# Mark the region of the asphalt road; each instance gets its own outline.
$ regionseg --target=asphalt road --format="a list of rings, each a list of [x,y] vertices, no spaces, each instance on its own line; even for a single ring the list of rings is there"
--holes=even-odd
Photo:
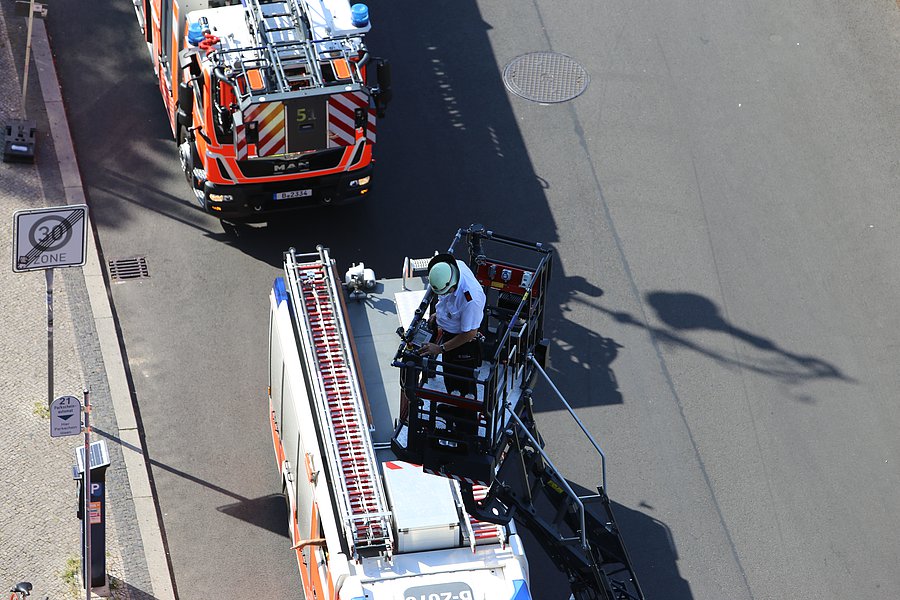
[[[900,345],[896,194],[900,186],[900,111],[895,100],[896,58],[900,52],[900,12],[894,1],[640,2],[511,2],[438,1],[373,3],[371,47],[394,63],[395,99],[379,129],[377,192],[353,208],[308,213],[230,238],[215,221],[191,207],[150,65],[128,2],[58,3],[48,22],[84,179],[106,259],[146,256],[151,278],[112,286],[181,599],[299,596],[299,578],[289,556],[278,478],[267,431],[265,392],[266,294],[285,248],[327,244],[343,266],[362,259],[382,277],[397,274],[404,255],[422,256],[447,245],[456,227],[477,221],[509,234],[552,243],[558,251],[552,318],[552,373],[609,456],[609,491],[648,599],[900,598],[900,501],[898,375],[892,351]],[[505,64],[522,53],[562,52],[582,63],[592,79],[585,93],[569,103],[543,106],[508,94],[500,78]],[[540,405],[542,431],[563,470],[586,489],[598,483],[597,468],[570,434],[567,418],[549,399]],[[562,598],[560,580],[535,551],[531,570],[536,598]]]

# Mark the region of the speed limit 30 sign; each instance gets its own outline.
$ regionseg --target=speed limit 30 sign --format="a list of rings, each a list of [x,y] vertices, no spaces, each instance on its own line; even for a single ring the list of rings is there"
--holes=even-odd
[[[70,205],[70,206],[22,210],[14,213],[14,239],[13,272],[23,272],[61,267],[84,266],[86,257],[88,205]]]

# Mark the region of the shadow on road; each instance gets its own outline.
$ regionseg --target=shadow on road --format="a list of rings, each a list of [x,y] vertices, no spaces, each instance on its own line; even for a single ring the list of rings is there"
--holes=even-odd
[[[854,379],[846,375],[836,366],[818,357],[796,353],[781,347],[774,341],[752,333],[729,322],[721,315],[719,307],[711,300],[695,293],[659,291],[650,292],[645,295],[646,302],[655,312],[664,327],[656,326],[643,322],[639,317],[627,312],[608,309],[595,302],[578,295],[578,282],[571,283],[570,300],[600,311],[620,323],[644,329],[663,345],[691,350],[709,358],[724,366],[743,369],[782,381],[787,384],[797,384],[816,379],[831,379],[854,384]],[[689,339],[690,332],[703,330],[724,333],[747,345],[757,358],[737,354],[730,356]],[[591,336],[597,338],[596,347],[616,343],[591,332]],[[603,293],[594,287],[593,293],[581,294],[590,298],[599,297]],[[562,336],[574,334],[565,330],[566,324],[559,325]],[[567,309],[564,302],[560,307],[564,313]],[[609,365],[610,359],[600,364]]]
[[[282,253],[291,246],[304,253],[323,243],[331,249],[341,273],[352,263],[363,261],[381,277],[399,276],[403,256],[421,257],[448,246],[456,228],[478,222],[506,234],[551,244],[560,240],[546,194],[549,185],[536,173],[498,67],[512,57],[496,57],[488,35],[490,28],[473,0],[435,0],[426,5],[400,0],[380,4],[372,19],[380,24],[369,37],[371,49],[392,61],[394,97],[386,119],[378,124],[377,166],[372,196],[352,206],[311,210],[275,220],[266,227],[243,227],[233,231],[218,230],[215,219],[194,208],[184,181],[147,56],[128,4],[110,5],[101,29],[88,27],[95,19],[94,9],[74,5],[57,7],[58,58],[73,132],[79,150],[88,199],[103,240],[106,229],[130,228],[214,238],[266,265],[281,267]],[[555,340],[554,374],[576,392],[569,399],[574,408],[623,402],[612,366],[620,347],[614,340],[565,319],[568,297],[550,310],[547,335]],[[617,507],[625,537],[652,547],[654,582],[644,582],[646,591],[661,590],[659,597],[691,600],[675,565],[676,556],[665,526],[639,512]],[[216,510],[285,536],[285,505],[277,493],[251,499],[152,459],[150,465],[220,493],[235,501]],[[535,598],[568,597],[566,584],[549,576],[556,571],[537,551],[533,559]],[[552,289],[598,298],[603,292],[581,277],[566,277],[559,268]],[[257,303],[252,310],[265,312],[266,289],[245,293]],[[223,251],[220,264],[223,270],[245,264]],[[67,30],[92,31],[73,44]],[[148,449],[166,441],[148,436]],[[560,119],[560,135],[564,135],[567,121]],[[647,539],[633,538],[632,527]],[[196,246],[184,241],[187,252]],[[161,488],[161,497],[172,492]]]
[[[670,529],[666,524],[645,513],[611,501],[612,509],[639,584],[647,600],[662,598],[669,600],[694,600],[688,581],[681,577],[677,566],[678,554]],[[520,527],[518,531],[523,540],[529,560],[531,575],[532,597],[550,600],[567,600],[569,596],[569,585],[565,576],[552,561],[535,538],[527,529]],[[568,481],[574,492],[582,497],[596,493]]]
[[[149,464],[199,485],[235,499],[237,502],[217,507],[218,511],[279,535],[288,537],[287,524],[288,513],[285,498],[282,494],[271,494],[257,498],[248,498],[232,491],[153,459],[148,459]],[[118,444],[129,451],[142,453],[141,449],[97,427],[93,427],[91,431]]]
[[[566,399],[573,408],[621,404],[623,399],[616,376],[611,366],[622,346],[613,339],[575,323],[566,317],[573,311],[571,303],[581,298],[600,298],[604,291],[580,276],[565,276],[555,264],[555,269],[548,304],[549,317],[545,334],[552,342],[548,372],[557,384],[566,383],[564,393]],[[535,406],[537,411],[559,409],[557,400],[543,401],[536,395]],[[587,393],[576,393],[582,389]]]
[[[132,585],[128,582],[113,576],[108,576],[108,582],[109,586],[113,593],[113,597],[118,598],[127,598],[130,600],[156,600],[156,596]]]
[[[623,536],[641,587],[647,599],[662,598],[669,600],[693,600],[693,596],[688,582],[681,577],[677,564],[679,557],[676,544],[669,527],[664,523],[641,511],[629,508],[615,502],[611,502],[615,517]],[[645,507],[651,511],[653,507]]]
[[[235,503],[217,507],[218,511],[285,537],[289,537],[287,528],[288,518],[288,512],[285,495],[281,494],[270,494],[259,498],[251,499],[242,499]]]

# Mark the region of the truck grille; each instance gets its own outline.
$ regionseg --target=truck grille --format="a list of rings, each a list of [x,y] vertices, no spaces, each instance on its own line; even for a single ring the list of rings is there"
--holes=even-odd
[[[298,158],[289,160],[269,159],[258,159],[238,161],[238,168],[245,177],[267,177],[322,170],[335,168],[339,164],[344,152],[345,148],[333,148],[310,154],[304,155]]]

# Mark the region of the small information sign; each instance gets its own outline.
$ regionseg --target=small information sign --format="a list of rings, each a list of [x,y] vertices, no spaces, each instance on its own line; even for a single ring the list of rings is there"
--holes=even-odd
[[[89,521],[91,525],[98,524],[102,523],[101,506],[101,501],[91,501],[89,508]]]
[[[81,411],[81,404],[78,398],[71,396],[61,396],[53,401],[50,406],[50,431],[51,437],[60,437],[77,435],[82,432]]]

